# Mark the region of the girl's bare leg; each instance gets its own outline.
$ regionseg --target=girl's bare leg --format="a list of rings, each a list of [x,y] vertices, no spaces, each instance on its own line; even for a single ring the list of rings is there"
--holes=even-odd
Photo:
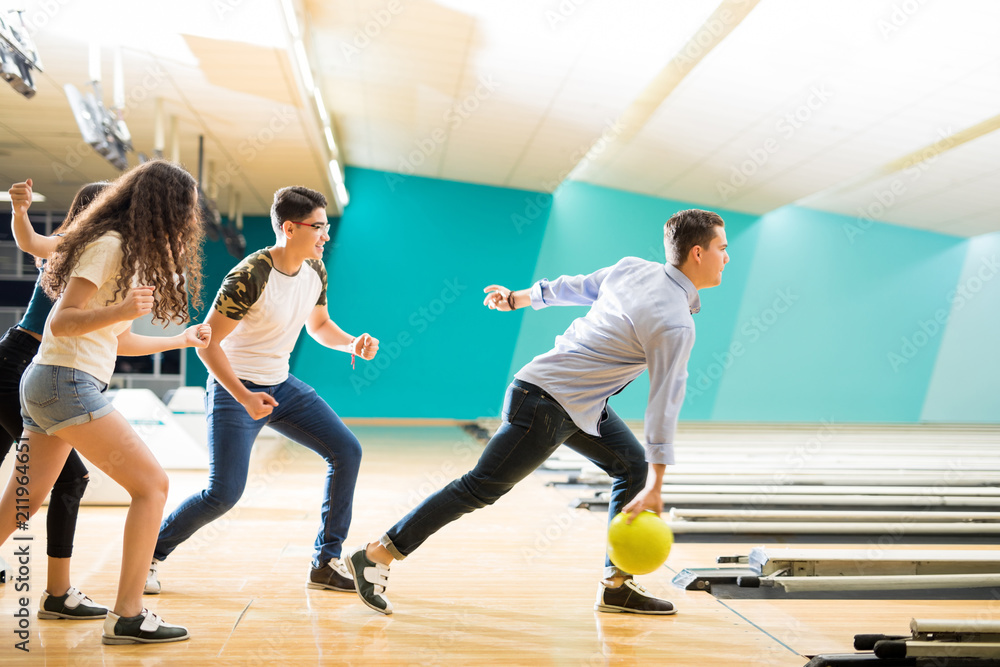
[[[126,490],[132,497],[125,524],[122,566],[114,613],[124,618],[139,615],[143,607],[142,593],[158,534],[168,490],[168,478],[154,456],[120,413],[116,411],[96,420],[60,430],[58,434]]]

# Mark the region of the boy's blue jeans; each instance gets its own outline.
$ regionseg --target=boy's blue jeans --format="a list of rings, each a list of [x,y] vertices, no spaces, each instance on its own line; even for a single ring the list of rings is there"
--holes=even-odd
[[[339,557],[351,521],[354,492],[361,459],[361,447],[357,439],[325,401],[308,385],[291,375],[279,385],[264,386],[243,380],[244,385],[253,392],[268,392],[279,404],[270,415],[254,421],[244,408],[213,378],[209,380],[205,399],[209,439],[210,470],[208,488],[191,496],[163,521],[154,553],[156,559],[163,560],[181,543],[193,535],[198,529],[221,516],[235,505],[242,495],[247,481],[251,448],[261,429],[267,425],[286,437],[318,453],[327,461],[326,485],[321,514],[321,526],[315,542],[314,567],[322,567],[331,557]]]

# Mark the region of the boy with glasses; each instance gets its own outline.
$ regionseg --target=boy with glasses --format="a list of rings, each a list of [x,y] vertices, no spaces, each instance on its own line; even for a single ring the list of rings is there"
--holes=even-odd
[[[276,245],[250,254],[225,277],[207,321],[213,327],[212,343],[198,354],[210,372],[205,395],[209,437],[210,473],[208,488],[188,498],[162,523],[145,589],[146,594],[159,594],[158,563],[203,526],[223,515],[239,501],[246,485],[251,447],[264,425],[318,453],[327,461],[326,487],[308,587],[349,592],[354,590],[353,580],[340,561],[341,549],[351,521],[353,497],[361,458],[360,442],[314,389],[289,374],[289,359],[302,327],[321,345],[369,360],[378,352],[378,340],[366,333],[353,338],[331,321],[327,307],[327,275],[322,259],[324,244],[330,240],[325,196],[308,188],[293,186],[276,191],[270,215],[276,236]]]

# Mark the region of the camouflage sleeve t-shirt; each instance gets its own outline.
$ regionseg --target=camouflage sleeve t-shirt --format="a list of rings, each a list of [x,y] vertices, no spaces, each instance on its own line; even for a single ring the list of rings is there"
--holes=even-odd
[[[289,373],[289,358],[302,328],[315,306],[326,304],[327,276],[323,263],[318,260],[307,259],[295,275],[284,274],[275,268],[270,252],[266,249],[250,254],[226,276],[214,302],[214,309],[229,318],[240,322],[221,344],[238,378],[262,385],[274,385],[285,381]]]

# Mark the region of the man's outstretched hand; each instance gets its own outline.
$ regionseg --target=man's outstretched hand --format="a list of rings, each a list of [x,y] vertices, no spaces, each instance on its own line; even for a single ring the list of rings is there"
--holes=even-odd
[[[508,300],[512,291],[500,285],[491,285],[484,288],[484,290],[487,294],[483,302],[488,308],[505,312],[512,310]]]
[[[645,488],[631,501],[623,508],[623,512],[628,515],[625,523],[629,524],[642,512],[647,510],[652,511],[659,516],[662,512],[663,507],[662,494],[661,488],[658,486],[654,488]]]

